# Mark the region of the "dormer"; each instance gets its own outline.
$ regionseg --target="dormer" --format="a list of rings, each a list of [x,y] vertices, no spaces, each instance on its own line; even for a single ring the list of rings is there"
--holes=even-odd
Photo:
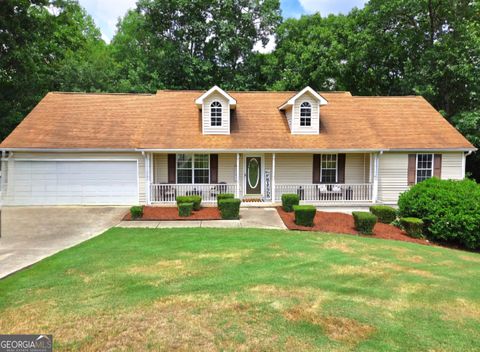
[[[310,87],[306,87],[278,108],[279,110],[284,111],[286,117],[292,134],[320,134],[320,106],[327,105],[328,101]]]
[[[236,109],[236,100],[233,98],[223,90],[217,86],[214,86],[195,101],[196,105],[202,112],[202,128],[203,134],[230,134],[230,111]]]

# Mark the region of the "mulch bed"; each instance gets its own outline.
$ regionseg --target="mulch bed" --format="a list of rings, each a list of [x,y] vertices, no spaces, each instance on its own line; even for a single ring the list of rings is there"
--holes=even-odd
[[[221,216],[219,211],[217,207],[204,207],[197,211],[192,212],[191,216],[187,217],[180,217],[178,214],[178,207],[155,207],[145,206],[144,209],[143,217],[135,220],[144,221],[154,221],[189,220],[221,220]],[[131,220],[130,212],[125,215],[123,219],[125,221]]]
[[[294,221],[294,213],[286,213],[281,207],[277,207],[277,210],[286,227],[291,230],[310,231],[317,231],[335,233],[356,235],[360,235],[355,229],[353,216],[348,214],[317,211],[314,221],[314,227],[307,227],[296,225]],[[410,242],[427,245],[431,245],[432,244],[423,239],[417,239],[407,236],[404,231],[392,225],[377,223],[374,228],[374,235],[365,235],[365,237],[371,237]]]

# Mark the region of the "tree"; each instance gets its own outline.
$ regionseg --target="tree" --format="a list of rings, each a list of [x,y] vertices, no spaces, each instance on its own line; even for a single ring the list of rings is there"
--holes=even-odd
[[[475,111],[460,113],[456,115],[451,119],[457,129],[475,146],[480,149],[480,110]],[[477,150],[477,152],[468,158],[467,159],[467,172],[471,173],[476,180],[480,180],[480,154]]]
[[[278,0],[174,0],[170,1],[152,0],[140,0],[135,11],[129,12],[118,25],[118,33],[112,42],[116,59],[121,62],[123,76],[128,77],[131,87],[139,87],[142,91],[160,88],[182,89],[207,88],[215,84],[220,84],[225,88],[242,89],[249,85],[243,74],[253,53],[253,46],[260,41],[266,44],[281,19]]]
[[[439,110],[443,110],[449,118],[459,111],[468,110],[477,105],[480,86],[479,64],[480,60],[479,24],[478,17],[479,5],[477,1],[461,0],[454,1],[444,0],[371,0],[362,11],[357,12],[357,30],[364,43],[352,67],[351,74],[363,83],[356,88],[372,86],[381,88],[380,94],[419,94],[424,96]],[[372,68],[377,73],[373,81],[361,79]]]
[[[284,22],[278,29],[276,34],[277,46],[273,54],[275,60],[271,63],[276,66],[276,80],[271,87],[280,90],[298,90],[308,85],[317,90],[341,90],[346,89],[348,85],[344,80],[345,63],[347,58],[348,43],[351,32],[350,24],[351,18],[343,15],[335,16],[331,15],[323,19],[319,14],[309,16],[303,16],[299,19],[290,19]]]
[[[61,89],[72,90],[96,90],[108,88],[98,83],[102,76],[97,72],[90,74],[91,79],[85,78],[84,72],[70,73],[86,63],[87,53],[98,53],[106,46],[100,38],[100,32],[89,15],[74,0],[5,0],[0,3],[0,42],[4,44],[0,46],[0,103],[0,138],[6,137],[11,131],[47,92]]]

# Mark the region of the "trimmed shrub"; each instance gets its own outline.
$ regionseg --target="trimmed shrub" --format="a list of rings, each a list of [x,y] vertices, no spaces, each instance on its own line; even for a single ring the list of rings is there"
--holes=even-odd
[[[374,227],[377,221],[377,216],[371,213],[367,212],[352,212],[353,218],[354,216],[354,221],[356,230],[363,234],[371,235],[373,232]]]
[[[218,201],[225,199],[233,199],[235,197],[233,193],[222,193],[217,195],[217,201]]]
[[[422,238],[423,236],[423,227],[424,223],[421,219],[408,217],[406,218],[402,218],[400,219],[400,223],[403,228],[407,234],[411,237],[416,238]]]
[[[282,200],[282,207],[284,211],[288,212],[292,212],[294,206],[299,205],[300,199],[298,195],[296,194],[283,194],[281,198]]]
[[[133,220],[141,218],[143,215],[143,211],[144,207],[142,206],[132,206],[130,209],[131,219]]]
[[[218,194],[217,197],[217,206],[220,210],[220,202],[225,199],[234,199],[234,194],[230,193],[226,193],[222,194]]]
[[[396,220],[397,214],[397,210],[392,207],[387,206],[383,205],[375,205],[377,206],[372,206],[369,208],[371,213],[377,216],[379,222],[387,224],[389,224]]]
[[[422,219],[424,223],[424,234],[429,240],[457,245],[472,249],[480,249],[480,185],[471,180],[454,181],[450,180],[440,180],[436,178],[432,178],[417,184],[407,191],[400,195],[398,203],[400,217],[412,217]]]
[[[314,206],[310,205],[293,205],[293,209],[295,213],[295,223],[300,226],[302,226],[313,227],[314,223],[314,219],[316,214],[316,209]]]
[[[193,208],[193,203],[180,203],[179,202],[178,207],[179,216],[183,217],[187,217],[191,215]]]
[[[189,196],[177,196],[176,198],[177,206],[182,203],[193,203],[193,210],[197,211],[200,210],[201,206],[202,197],[197,195],[193,195]]]
[[[219,201],[219,208],[221,215],[222,219],[228,220],[239,219],[239,215],[241,200],[239,199],[231,198],[227,198]]]

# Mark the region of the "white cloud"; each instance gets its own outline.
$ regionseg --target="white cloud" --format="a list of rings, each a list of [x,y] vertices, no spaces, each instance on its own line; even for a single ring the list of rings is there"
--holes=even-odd
[[[102,38],[108,42],[111,40],[116,30],[116,25],[118,18],[123,17],[129,9],[135,8],[136,0],[79,0],[79,2],[93,18],[98,27],[100,27],[102,34]]]
[[[355,7],[362,8],[367,1],[368,0],[299,0],[300,4],[307,13],[314,13],[319,12],[323,16],[330,14],[336,14],[340,13],[347,14],[351,9]]]
[[[270,53],[274,50],[276,45],[275,38],[273,35],[271,36],[269,36],[269,41],[265,47],[264,48],[261,41],[259,41],[254,45],[253,50],[258,52],[261,53]]]

